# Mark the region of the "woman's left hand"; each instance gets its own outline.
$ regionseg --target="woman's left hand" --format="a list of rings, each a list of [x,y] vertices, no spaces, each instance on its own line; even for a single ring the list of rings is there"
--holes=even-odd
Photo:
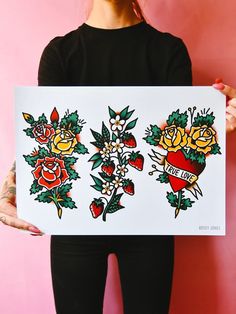
[[[217,82],[211,86],[218,90],[223,94],[227,96],[228,96],[229,100],[227,103],[228,105],[226,108],[226,132],[231,132],[236,130],[236,89],[233,88],[220,82]]]

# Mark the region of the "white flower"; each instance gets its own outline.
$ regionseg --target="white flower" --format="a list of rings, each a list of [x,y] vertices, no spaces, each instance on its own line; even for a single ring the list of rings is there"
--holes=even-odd
[[[120,138],[119,140],[117,137],[116,142],[112,142],[113,150],[111,151],[115,152],[117,151],[118,153],[122,153],[123,149],[122,151],[122,147],[124,147],[124,144],[120,142]]]
[[[129,171],[128,170],[125,165],[117,165],[117,172],[116,170],[117,174],[121,174],[121,176],[125,176],[125,173]]]
[[[100,151],[100,152],[102,159],[106,159],[104,158],[109,157],[110,151],[110,150],[105,147],[101,150]]]
[[[111,182],[114,184],[115,188],[119,188],[119,187],[123,186],[122,179],[117,176],[116,176],[114,180]]]
[[[113,191],[113,185],[109,185],[111,184],[108,182],[107,182],[102,185],[103,189],[102,190],[102,194],[112,195],[111,194],[112,189]]]
[[[112,125],[111,129],[114,131],[117,130],[121,131],[123,128],[124,123],[125,125],[125,120],[120,120],[120,115],[116,115],[115,119],[113,118],[110,119],[110,122]]]
[[[109,142],[105,142],[104,144],[106,149],[110,151],[112,151],[113,147],[111,142],[107,143]]]

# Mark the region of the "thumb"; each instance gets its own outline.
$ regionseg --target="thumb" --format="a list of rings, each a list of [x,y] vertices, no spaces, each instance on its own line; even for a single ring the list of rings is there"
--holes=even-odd
[[[212,85],[214,88],[218,90],[223,94],[229,97],[230,98],[236,98],[236,89],[233,88],[229,86],[222,83],[216,83]]]

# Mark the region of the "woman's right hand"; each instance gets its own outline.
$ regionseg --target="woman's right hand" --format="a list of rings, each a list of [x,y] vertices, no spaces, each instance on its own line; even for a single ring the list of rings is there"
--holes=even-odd
[[[31,224],[21,219],[17,218],[16,199],[16,194],[15,173],[15,162],[12,168],[9,172],[6,178],[1,191],[0,194],[0,221],[6,225],[16,228],[26,230],[32,232],[32,235],[41,235],[43,234],[38,228]]]

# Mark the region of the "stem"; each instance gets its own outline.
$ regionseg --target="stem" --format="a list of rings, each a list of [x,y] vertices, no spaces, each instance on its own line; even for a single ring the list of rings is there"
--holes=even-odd
[[[56,191],[56,187],[52,192],[52,199],[57,208],[58,217],[61,219],[62,215],[62,210],[61,205],[60,207],[58,200],[57,201]]]
[[[132,154],[128,151],[127,151],[123,153],[122,153],[121,157],[123,158],[125,154]]]
[[[100,199],[104,199],[108,205],[108,200],[104,197],[100,197]]]
[[[106,217],[107,211],[114,198],[115,197],[117,192],[117,187],[114,191],[110,200],[107,204],[103,212],[103,216],[102,217],[103,221],[106,221]]]
[[[180,191],[182,190],[178,191],[178,203],[177,207],[175,211],[175,217],[176,219],[180,211],[181,202],[182,198],[182,191]]]

